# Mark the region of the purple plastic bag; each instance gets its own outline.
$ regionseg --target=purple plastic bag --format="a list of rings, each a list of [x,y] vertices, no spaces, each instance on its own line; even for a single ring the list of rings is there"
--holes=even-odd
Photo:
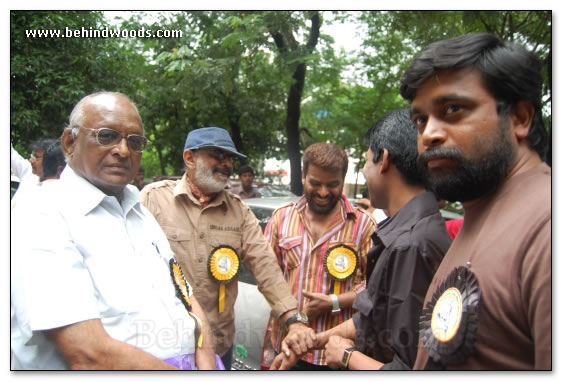
[[[167,363],[182,370],[197,370],[195,359],[195,353],[189,353],[168,358],[163,361]],[[222,362],[220,357],[215,353],[216,366],[217,370],[226,370]]]

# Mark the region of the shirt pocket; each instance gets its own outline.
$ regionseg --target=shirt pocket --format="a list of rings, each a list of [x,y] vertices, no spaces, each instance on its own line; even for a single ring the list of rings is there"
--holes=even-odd
[[[301,262],[302,249],[302,245],[303,237],[293,237],[291,238],[285,238],[278,241],[278,245],[281,250],[282,258],[284,269],[288,270],[293,269],[299,266]]]
[[[171,248],[174,254],[179,253],[189,253],[191,250],[190,246],[191,242],[191,231],[175,227],[169,226],[162,226],[168,240]]]
[[[212,250],[219,247],[226,246],[230,247],[235,250],[235,251],[241,260],[244,255],[242,249],[242,234],[237,232],[225,231],[209,231],[209,243]]]

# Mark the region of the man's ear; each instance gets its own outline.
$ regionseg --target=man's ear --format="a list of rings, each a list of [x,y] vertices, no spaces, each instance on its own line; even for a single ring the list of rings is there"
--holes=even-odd
[[[186,168],[193,168],[195,165],[195,153],[191,150],[186,149],[183,153],[183,158]]]
[[[61,137],[61,145],[66,158],[71,159],[73,155],[75,147],[76,137],[73,136],[72,131],[70,128],[65,128]]]
[[[305,184],[305,179],[306,175],[303,169],[301,173],[301,179],[303,187]]]
[[[379,173],[382,174],[388,171],[389,169],[390,164],[391,164],[388,150],[384,148],[385,149],[382,149],[380,158],[381,164],[379,169]]]
[[[515,135],[518,141],[526,139],[529,133],[535,112],[534,107],[532,103],[528,101],[521,101],[514,107],[513,107],[509,113],[509,117],[512,123],[512,128]]]

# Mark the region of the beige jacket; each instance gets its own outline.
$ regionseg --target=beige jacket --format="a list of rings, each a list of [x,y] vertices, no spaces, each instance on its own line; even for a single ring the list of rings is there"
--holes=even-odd
[[[272,249],[266,240],[256,218],[250,209],[239,197],[227,191],[223,191],[203,209],[190,191],[185,175],[178,181],[165,180],[144,186],[139,199],[152,213],[166,234],[172,249],[189,283],[193,287],[195,296],[205,311],[213,332],[216,352],[222,357],[233,344],[235,332],[234,319],[234,306],[237,295],[237,277],[225,287],[225,308],[223,313],[218,313],[218,301],[219,285],[211,276],[208,269],[208,259],[214,248],[225,245],[234,248],[245,267],[253,274],[258,283],[258,288],[272,307],[273,313],[278,318],[284,313],[297,307],[297,301],[291,293],[283,276]]]

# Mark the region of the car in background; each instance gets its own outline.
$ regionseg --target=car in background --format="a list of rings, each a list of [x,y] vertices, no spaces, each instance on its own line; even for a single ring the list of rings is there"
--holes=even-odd
[[[241,264],[238,285],[238,295],[235,305],[235,323],[236,331],[234,344],[233,369],[240,370],[267,370],[275,354],[271,345],[265,335],[271,309],[265,298],[258,290],[256,281],[250,272]],[[250,208],[257,218],[262,229],[264,230],[274,210],[288,203],[297,201],[300,197],[294,196],[283,196],[243,199]],[[445,220],[457,219],[463,217],[463,215],[441,209],[440,212]],[[349,199],[351,203],[355,205],[355,199]],[[263,355],[263,348],[267,349]]]
[[[253,182],[253,188],[257,191],[264,197],[268,198],[271,197],[296,197],[289,189],[282,185],[276,185],[267,183],[257,182]],[[229,187],[226,189],[232,192],[240,191],[242,187],[239,180],[229,180]]]
[[[265,344],[265,335],[270,315],[271,308],[265,298],[258,290],[256,280],[248,270],[241,264],[238,283],[238,294],[235,304],[235,324],[236,330],[234,344],[232,369],[239,370],[258,370],[268,368],[268,362],[262,362],[262,351]],[[275,209],[292,201],[298,201],[298,196],[282,196],[246,199],[244,200],[249,206],[257,218],[263,231]],[[266,353],[266,357],[274,358],[273,349]]]

